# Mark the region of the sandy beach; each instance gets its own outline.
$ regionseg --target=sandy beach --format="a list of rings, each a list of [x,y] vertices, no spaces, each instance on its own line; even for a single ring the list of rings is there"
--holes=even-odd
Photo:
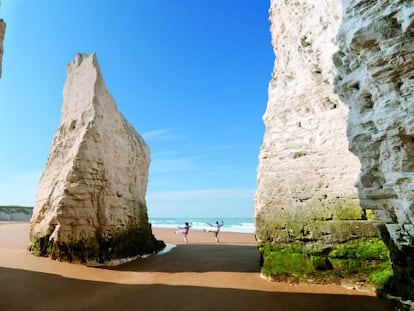
[[[46,258],[35,257],[26,250],[29,227],[28,223],[0,223],[0,310],[143,310],[147,311],[156,310],[236,310],[240,311],[249,310],[337,310],[392,310],[387,302],[376,298],[373,292],[356,290],[337,285],[327,285],[291,284],[268,281],[260,277],[259,255],[253,234],[220,232],[220,243],[216,243],[212,234],[199,231],[190,231],[188,244],[184,244],[182,235],[176,235],[172,229],[153,228],[154,235],[171,246],[171,250],[159,255],[139,259],[113,267],[93,267],[56,261]]]

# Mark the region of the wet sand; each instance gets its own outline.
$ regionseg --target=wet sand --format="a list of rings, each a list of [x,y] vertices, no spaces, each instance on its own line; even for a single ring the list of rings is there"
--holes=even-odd
[[[308,311],[319,310],[393,310],[387,302],[376,298],[373,292],[350,289],[337,285],[317,285],[270,282],[260,277],[259,256],[254,235],[248,234],[220,232],[220,243],[215,243],[213,234],[199,231],[190,231],[188,244],[184,244],[182,235],[176,235],[172,229],[153,228],[155,236],[173,246],[171,250],[163,254],[140,259],[113,267],[99,268],[56,261],[46,258],[35,257],[26,250],[29,227],[28,223],[0,223],[0,310],[163,310],[211,310],[243,311],[270,310],[304,310]]]

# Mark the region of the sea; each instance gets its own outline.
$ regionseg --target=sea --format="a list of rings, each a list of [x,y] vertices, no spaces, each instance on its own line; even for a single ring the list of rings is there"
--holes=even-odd
[[[184,222],[191,222],[192,226],[191,230],[201,230],[209,227],[207,223],[213,224],[216,221],[224,220],[224,225],[220,231],[240,233],[255,233],[254,218],[252,217],[227,217],[223,218],[205,217],[150,217],[149,220],[153,227],[164,228],[171,228],[175,229],[179,226],[184,226]],[[14,208],[4,207],[0,206],[0,221],[18,221],[29,222],[32,214],[32,208],[20,207]]]
[[[223,218],[201,217],[186,218],[182,217],[150,217],[149,221],[154,228],[171,228],[175,229],[180,226],[184,226],[184,223],[187,222],[192,223],[191,230],[203,230],[203,228],[209,228],[209,225],[207,223],[213,224],[217,221],[224,221],[224,225],[220,230],[224,232],[247,233],[254,233],[255,231],[254,221],[253,217],[227,217]]]

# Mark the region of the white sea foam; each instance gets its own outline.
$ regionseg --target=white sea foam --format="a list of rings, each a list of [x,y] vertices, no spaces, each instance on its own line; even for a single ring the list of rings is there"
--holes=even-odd
[[[168,218],[151,218],[149,220],[153,227],[159,228],[163,228],[176,229],[180,226],[183,226],[186,221],[192,223],[191,230],[201,231],[210,227],[207,223],[213,224],[217,220],[219,221],[224,220],[224,225],[220,230],[224,232],[249,233],[255,233],[255,228],[254,223],[252,218],[239,218],[235,217],[221,218],[194,218],[170,217]]]
[[[167,243],[165,248],[158,252],[156,255],[161,255],[165,254],[169,252],[174,248],[177,246],[174,244],[169,244]]]

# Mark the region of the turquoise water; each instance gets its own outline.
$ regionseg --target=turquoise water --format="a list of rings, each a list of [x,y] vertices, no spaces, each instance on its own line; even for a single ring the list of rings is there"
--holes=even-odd
[[[189,218],[181,217],[150,217],[149,221],[153,227],[164,228],[171,228],[175,229],[179,226],[183,226],[185,222],[192,222],[192,230],[201,230],[204,228],[208,228],[207,222],[213,224],[217,220],[219,221],[224,220],[224,225],[221,229],[221,231],[231,232],[246,233],[254,233],[255,231],[254,221],[253,217],[226,217],[222,218],[204,217],[187,217]],[[29,222],[31,215],[31,209],[24,219],[20,219],[20,214],[13,215],[2,213],[2,210],[0,208],[0,221],[20,221]]]
[[[223,218],[197,217],[190,218],[178,217],[153,217],[148,220],[154,228],[176,228],[179,226],[183,226],[185,222],[189,222],[193,224],[191,230],[201,230],[204,228],[208,228],[207,222],[211,224],[218,220],[219,222],[224,221],[224,225],[221,229],[221,231],[229,232],[248,233],[254,233],[255,229],[253,217],[227,217]]]

